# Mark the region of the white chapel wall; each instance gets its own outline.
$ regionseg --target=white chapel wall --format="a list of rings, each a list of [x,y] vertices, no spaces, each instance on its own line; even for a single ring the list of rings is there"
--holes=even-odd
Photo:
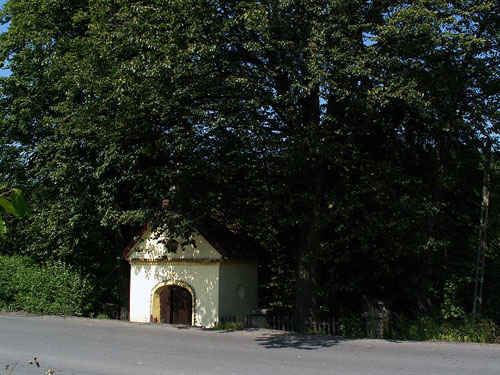
[[[149,322],[151,313],[152,292],[156,285],[162,282],[177,282],[186,283],[194,289],[195,295],[195,319],[196,325],[200,325],[206,327],[211,327],[218,321],[219,315],[219,262],[207,263],[179,262],[169,264],[153,263],[132,262],[131,267],[130,292],[130,320],[134,322]]]

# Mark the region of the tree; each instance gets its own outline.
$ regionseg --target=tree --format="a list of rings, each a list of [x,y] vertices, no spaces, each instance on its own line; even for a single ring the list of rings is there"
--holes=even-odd
[[[373,1],[205,1],[177,0],[169,2],[82,1],[75,4],[38,0],[37,7],[26,1],[7,2],[3,17],[12,23],[1,42],[2,57],[9,62],[13,75],[2,81],[3,139],[12,139],[24,149],[17,155],[28,167],[30,189],[49,203],[34,210],[34,216],[50,224],[43,229],[47,242],[30,236],[30,250],[48,257],[53,252],[96,270],[103,250],[109,260],[132,235],[134,227],[153,218],[153,223],[187,235],[214,212],[223,212],[228,222],[241,224],[280,254],[279,259],[293,265],[295,284],[295,319],[298,324],[321,309],[360,308],[364,298],[389,298],[407,310],[445,298],[446,285],[468,285],[474,260],[468,244],[473,236],[480,159],[478,133],[496,103],[498,22],[493,1]],[[164,199],[169,200],[169,208],[156,215]],[[39,232],[34,218],[31,234]]]

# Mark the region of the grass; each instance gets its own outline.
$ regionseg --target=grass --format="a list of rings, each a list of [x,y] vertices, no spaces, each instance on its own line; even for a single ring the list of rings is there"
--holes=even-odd
[[[100,313],[94,318],[99,319],[109,320],[110,318],[107,314],[101,313]]]
[[[445,319],[437,317],[423,316],[411,319],[404,316],[392,313],[389,318],[388,327],[385,331],[383,338],[388,339],[405,340],[428,341],[464,342],[473,343],[500,343],[500,325],[489,319],[474,320],[470,317],[466,317],[461,319]],[[376,338],[375,331],[368,330],[363,318],[353,316],[341,319],[341,332],[343,336],[357,338]]]
[[[213,329],[216,330],[229,331],[242,330],[245,328],[243,324],[244,323],[234,322],[226,322],[222,323],[218,323]]]
[[[393,316],[391,319],[388,332],[383,336],[386,338],[404,340],[415,340],[424,341],[433,340],[455,342],[484,343],[500,343],[500,326],[491,320],[485,319],[477,321],[470,318],[455,320],[446,320],[428,317],[420,317],[412,320],[399,316]]]

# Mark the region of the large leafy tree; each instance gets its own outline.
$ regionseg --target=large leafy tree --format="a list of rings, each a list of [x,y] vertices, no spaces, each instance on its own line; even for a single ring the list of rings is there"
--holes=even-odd
[[[87,28],[87,22],[83,16],[88,8],[87,2],[8,1],[2,10],[2,20],[9,23],[9,31],[1,35],[1,48],[2,58],[11,70],[12,74],[1,81],[2,141],[10,153],[3,152],[1,176],[15,186],[20,185],[29,196],[32,203],[33,213],[18,230],[13,230],[6,249],[30,254],[42,260],[62,259],[98,276],[108,272],[110,255],[116,252],[113,248],[116,244],[115,235],[102,228],[95,198],[99,190],[94,176],[98,154],[95,142],[91,139],[85,139],[72,128],[74,124],[65,121],[64,115],[60,109],[72,95],[73,89],[67,84],[73,73],[72,61],[76,58]]]
[[[494,121],[498,89],[498,6],[492,1],[301,1],[78,1],[9,1],[4,9],[4,21],[11,21],[8,33],[2,35],[1,51],[13,74],[2,82],[2,137],[17,149],[17,162],[27,166],[27,184],[38,202],[23,247],[43,257],[63,256],[98,273],[107,272],[101,257],[112,259],[131,235],[133,226],[150,220],[185,234],[215,212],[224,212],[227,222],[242,224],[277,254],[279,273],[292,268],[295,282],[295,317],[298,323],[319,309],[359,304],[363,297],[391,299],[410,308],[434,299],[460,300],[456,286],[469,286],[474,260],[473,241],[479,202],[480,158],[478,135]],[[163,199],[169,200],[169,209],[159,212]]]

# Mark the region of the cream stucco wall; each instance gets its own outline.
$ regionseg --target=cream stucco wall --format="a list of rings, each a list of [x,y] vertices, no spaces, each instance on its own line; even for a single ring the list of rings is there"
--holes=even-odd
[[[248,314],[248,311],[257,307],[257,266],[256,262],[242,261],[234,261],[221,262],[219,274],[219,283],[220,287],[219,298],[219,310],[221,316],[240,315]]]
[[[131,261],[130,295],[130,321],[139,322],[149,322],[152,311],[152,293],[159,283],[187,285],[194,291],[195,304],[194,309],[194,324],[200,326],[211,327],[218,321],[219,315],[219,262],[213,262],[209,263],[177,262],[168,263],[160,262]]]

